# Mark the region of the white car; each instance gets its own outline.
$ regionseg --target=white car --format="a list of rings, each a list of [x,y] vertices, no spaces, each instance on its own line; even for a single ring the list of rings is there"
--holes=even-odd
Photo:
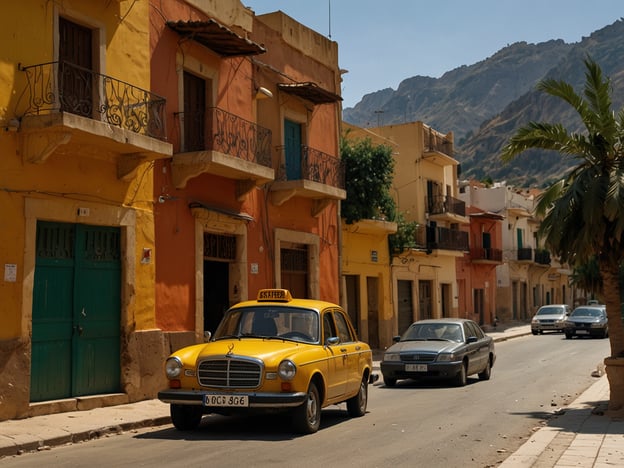
[[[549,331],[564,332],[564,327],[567,316],[570,314],[570,307],[565,304],[551,304],[540,307],[532,319],[531,324],[531,330],[533,335],[541,334],[545,331]]]

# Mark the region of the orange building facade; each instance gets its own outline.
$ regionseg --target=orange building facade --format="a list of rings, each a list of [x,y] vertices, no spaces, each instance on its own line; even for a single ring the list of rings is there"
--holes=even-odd
[[[496,267],[502,264],[502,221],[505,217],[496,213],[485,211],[473,206],[465,207],[471,223],[461,227],[468,231],[470,250],[462,257],[457,259],[456,265],[457,269],[456,273],[458,285],[458,296],[459,310],[462,317],[474,320],[481,325],[493,325],[496,321]]]
[[[259,288],[288,287],[294,296],[339,302],[339,201],[345,198],[344,173],[339,157],[338,144],[340,105],[337,45],[280,12],[257,16],[237,0],[222,2],[151,2],[152,89],[167,98],[167,135],[173,146],[173,158],[155,162],[154,182],[156,249],[156,326],[164,332],[169,350],[202,339],[206,332],[214,332],[223,312],[232,304],[255,296]]]

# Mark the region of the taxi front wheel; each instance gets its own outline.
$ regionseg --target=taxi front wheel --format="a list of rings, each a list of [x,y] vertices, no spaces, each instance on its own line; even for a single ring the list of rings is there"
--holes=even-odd
[[[309,434],[317,432],[320,425],[321,409],[321,405],[319,393],[315,383],[311,382],[309,386],[306,399],[302,405],[294,409],[293,414],[293,425],[297,431],[303,434]]]
[[[172,422],[175,428],[182,431],[194,430],[198,427],[202,418],[202,408],[198,406],[170,404],[170,413]]]

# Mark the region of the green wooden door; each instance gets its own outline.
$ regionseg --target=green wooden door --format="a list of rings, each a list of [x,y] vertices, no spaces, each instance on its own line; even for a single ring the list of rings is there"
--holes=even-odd
[[[33,323],[31,385],[31,401],[40,401],[100,393],[118,392],[120,387],[120,287],[121,277],[120,254],[120,232],[118,228],[39,222],[37,228],[37,245],[34,289],[33,294]]]
[[[37,227],[36,254],[36,263],[34,280],[32,322],[32,345],[31,384],[30,389],[31,401],[39,401],[64,398],[71,395],[71,365],[72,347],[74,258],[73,260],[74,231],[73,226],[49,223],[39,223]]]
[[[76,225],[76,255],[74,307],[73,386],[73,396],[119,391],[120,379],[120,289],[121,280],[120,261],[120,233],[118,228]]]
[[[287,180],[301,180],[302,176],[302,170],[301,129],[301,125],[295,122],[288,120],[284,120],[284,135],[285,157],[286,170]]]

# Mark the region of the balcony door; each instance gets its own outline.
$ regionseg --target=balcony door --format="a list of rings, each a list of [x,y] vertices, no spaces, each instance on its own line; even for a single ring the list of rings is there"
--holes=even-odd
[[[201,151],[206,149],[205,139],[206,137],[206,80],[185,71],[183,75],[184,99],[184,152],[197,151]]]
[[[287,180],[302,180],[302,146],[302,136],[301,125],[295,122],[285,119],[284,122],[284,135],[285,157],[286,172]]]
[[[92,30],[61,17],[59,17],[59,74],[58,78],[61,110],[75,114],[91,118],[93,111],[93,93],[94,89],[93,78],[93,53]]]

